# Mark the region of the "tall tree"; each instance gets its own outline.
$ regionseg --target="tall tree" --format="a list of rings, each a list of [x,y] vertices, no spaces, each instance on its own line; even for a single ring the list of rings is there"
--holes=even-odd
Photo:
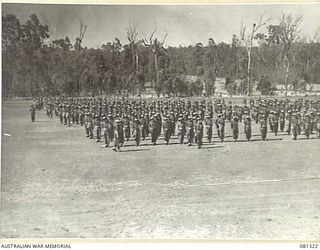
[[[295,17],[292,16],[292,14],[282,14],[279,20],[279,25],[269,25],[269,40],[275,43],[281,44],[283,56],[284,56],[286,68],[285,75],[285,96],[287,96],[288,85],[289,77],[289,72],[290,70],[292,57],[291,56],[291,50],[293,43],[297,40],[299,33],[299,27],[302,21],[302,16],[299,15]]]
[[[247,50],[248,59],[247,64],[247,96],[251,95],[251,80],[252,68],[251,70],[252,62],[252,57],[253,41],[257,32],[271,20],[271,18],[266,19],[265,20],[264,15],[260,15],[260,18],[258,24],[253,22],[252,26],[252,30],[247,34],[246,33],[246,27],[242,25],[240,33],[241,33],[241,38],[245,45]]]

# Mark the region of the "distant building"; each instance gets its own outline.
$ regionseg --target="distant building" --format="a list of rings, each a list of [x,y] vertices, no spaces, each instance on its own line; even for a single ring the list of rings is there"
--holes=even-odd
[[[141,97],[144,98],[157,97],[157,94],[154,87],[152,82],[145,82],[144,85],[144,90],[141,94]]]
[[[305,93],[305,95],[313,95],[320,96],[320,84],[306,84]]]
[[[276,84],[275,86],[275,90],[273,92],[274,95],[279,96],[285,96],[286,90],[285,85],[283,84]],[[294,96],[296,95],[296,91],[294,90],[294,86],[290,84],[288,84],[287,87],[287,96]]]
[[[229,95],[227,90],[226,89],[226,78],[216,78],[215,81],[215,95],[220,96],[227,96]]]

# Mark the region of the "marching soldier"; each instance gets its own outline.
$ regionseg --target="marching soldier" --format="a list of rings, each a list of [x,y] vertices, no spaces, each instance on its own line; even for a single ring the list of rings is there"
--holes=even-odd
[[[134,118],[133,125],[132,123],[133,136],[135,140],[136,144],[136,146],[139,146],[141,139],[141,131],[139,121],[137,118]]]
[[[91,140],[93,137],[93,128],[92,117],[90,113],[88,111],[85,115],[85,126],[86,136],[90,138]]]
[[[252,133],[251,129],[252,131],[251,126],[251,119],[249,115],[247,115],[244,122],[244,127],[246,138],[249,142],[251,139],[251,134]]]
[[[186,133],[188,142],[188,146],[191,146],[193,141],[194,135],[194,128],[192,118],[191,116],[188,116],[186,124]]]
[[[304,118],[304,126],[305,134],[307,138],[308,140],[310,136],[311,121],[310,114],[307,113]]]
[[[148,127],[147,125],[147,121],[145,117],[146,116],[140,115],[140,119],[138,120],[139,124],[140,132],[140,137],[142,137],[142,140],[145,140],[145,138],[147,135],[147,131]]]
[[[33,122],[35,121],[36,109],[35,105],[33,104],[31,104],[30,109],[30,114],[32,123]]]
[[[202,145],[203,133],[203,124],[200,118],[198,116],[197,121],[197,122],[195,126],[195,133],[197,138],[198,148],[200,149]]]
[[[292,116],[292,112],[293,111],[289,110],[287,112],[287,118],[286,116],[288,123],[287,132],[289,136],[291,132],[291,124]]]
[[[295,140],[297,139],[298,131],[298,117],[295,111],[293,114],[292,112],[291,119],[291,127],[292,139]]]
[[[316,121],[316,128],[318,136],[319,139],[320,137],[320,109],[318,113],[317,111],[317,115],[315,123]]]
[[[186,126],[184,121],[182,117],[179,117],[177,125],[178,129],[178,136],[180,144],[183,144],[186,131]]]
[[[237,116],[233,116],[232,120],[231,121],[232,124],[233,138],[235,141],[236,142],[237,142],[239,133],[239,121]]]
[[[162,125],[163,127],[164,139],[166,143],[167,146],[169,143],[170,138],[171,136],[171,132],[172,132],[170,128],[171,125],[170,122],[167,117],[164,117],[164,121]]]
[[[94,133],[96,137],[96,142],[100,142],[101,136],[101,128],[99,116],[97,113],[94,118],[93,127],[94,125]]]
[[[102,129],[104,137],[105,145],[103,147],[107,148],[112,140],[113,140],[113,135],[114,131],[113,130],[113,126],[109,121],[106,116],[103,116],[102,119]]]
[[[279,125],[279,117],[276,111],[273,111],[271,117],[271,119],[273,131],[275,134],[275,136],[277,136]]]
[[[218,116],[218,120],[217,118],[216,124],[218,132],[218,135],[222,143],[223,141],[224,143],[224,138],[225,134],[224,136],[225,128],[225,120],[222,113],[219,113]]]
[[[213,122],[210,116],[211,115],[207,115],[205,120],[205,124],[207,139],[208,142],[211,143],[212,137],[212,130]]]
[[[127,115],[124,115],[122,120],[124,132],[124,138],[127,140],[125,141],[129,141],[130,135],[130,122]]]
[[[282,132],[284,131],[285,123],[285,114],[284,110],[281,110],[280,113],[279,117],[280,125],[280,131]]]
[[[310,124],[310,134],[313,134],[313,132],[316,127],[316,113],[312,110],[310,113],[310,121],[311,119]]]
[[[119,150],[120,152],[120,142],[121,138],[119,137],[123,136],[120,134],[123,134],[123,129],[121,125],[120,126],[120,121],[118,117],[115,121],[114,130],[114,149],[112,150],[116,151]]]
[[[149,127],[150,132],[151,136],[151,142],[154,144],[152,145],[156,145],[157,140],[158,136],[158,132],[157,123],[156,119],[152,116],[151,118],[150,116]]]
[[[267,121],[265,115],[263,115],[265,114],[261,115],[260,120],[260,130],[263,142],[264,140],[265,142],[267,135]]]

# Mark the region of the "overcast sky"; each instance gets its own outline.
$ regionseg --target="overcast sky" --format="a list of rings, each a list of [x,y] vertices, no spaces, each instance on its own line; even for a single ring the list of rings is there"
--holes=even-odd
[[[266,17],[271,17],[272,19],[269,23],[277,23],[281,13],[290,13],[303,16],[303,22],[301,26],[302,32],[311,37],[320,29],[320,4],[260,4],[214,5],[95,5],[55,5],[23,4],[3,4],[3,15],[11,13],[17,15],[22,24],[32,14],[37,14],[40,20],[43,21],[43,15],[50,25],[51,39],[63,38],[68,35],[73,44],[79,33],[79,20],[82,19],[88,26],[83,43],[84,46],[97,48],[102,44],[112,40],[116,37],[120,39],[123,43],[127,43],[126,36],[126,30],[130,23],[136,23],[140,37],[144,38],[149,36],[154,28],[155,22],[157,27],[156,36],[162,39],[165,33],[168,33],[165,46],[176,46],[181,45],[185,46],[199,42],[206,44],[210,36],[217,42],[222,42],[230,43],[233,34],[239,34],[241,22],[245,25],[251,25],[259,20],[259,16],[264,13]]]

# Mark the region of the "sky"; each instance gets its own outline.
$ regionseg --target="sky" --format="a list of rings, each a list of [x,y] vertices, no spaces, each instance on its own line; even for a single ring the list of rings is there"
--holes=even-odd
[[[119,38],[123,44],[127,43],[126,32],[128,26],[133,23],[137,26],[138,34],[138,38],[148,38],[156,25],[157,29],[155,36],[162,40],[167,32],[165,46],[184,46],[193,45],[199,42],[207,44],[209,38],[213,38],[216,43],[223,42],[230,43],[233,34],[239,35],[240,31],[241,23],[246,26],[251,26],[254,22],[258,22],[261,15],[264,14],[266,18],[272,18],[268,24],[277,24],[281,13],[297,15],[302,15],[303,19],[301,26],[301,34],[305,35],[312,38],[316,32],[320,32],[320,3],[305,3],[303,4],[248,4],[202,5],[75,5],[41,4],[2,4],[2,15],[10,14],[14,14],[19,18],[21,23],[25,22],[31,14],[36,14],[42,23],[45,19],[50,27],[50,39],[53,40],[63,38],[69,36],[73,44],[79,34],[80,26],[80,19],[87,25],[87,30],[83,42],[83,46],[97,48],[109,41],[113,41],[115,37]],[[267,31],[263,28],[262,32]]]

